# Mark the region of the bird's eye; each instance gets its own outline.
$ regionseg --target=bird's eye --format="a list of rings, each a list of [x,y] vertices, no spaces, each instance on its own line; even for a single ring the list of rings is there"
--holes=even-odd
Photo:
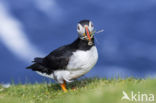
[[[80,27],[78,25],[77,29],[80,30]]]
[[[91,24],[91,27],[93,27],[93,24]]]

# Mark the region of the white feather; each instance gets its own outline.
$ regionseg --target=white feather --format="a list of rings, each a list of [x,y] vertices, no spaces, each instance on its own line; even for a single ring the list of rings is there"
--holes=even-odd
[[[85,74],[92,69],[92,67],[96,64],[98,57],[98,55],[97,50],[95,46],[93,46],[90,50],[86,51],[78,50],[76,52],[75,51],[71,57],[67,67],[67,70],[70,71],[71,75],[70,74],[71,78],[76,78],[81,76]]]
[[[36,71],[39,75],[50,78],[54,79],[54,77],[53,73],[49,75],[48,74],[37,71]]]

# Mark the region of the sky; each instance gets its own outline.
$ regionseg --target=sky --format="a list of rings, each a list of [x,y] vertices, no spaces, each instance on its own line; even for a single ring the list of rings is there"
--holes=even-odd
[[[30,70],[26,70],[25,67],[29,66],[34,57],[43,57],[45,56],[55,49],[63,45],[68,44],[72,42],[78,37],[76,29],[77,24],[80,20],[87,19],[93,21],[96,31],[104,29],[104,32],[100,33],[95,36],[96,40],[95,40],[99,55],[98,61],[96,65],[85,77],[96,77],[94,76],[111,78],[114,77],[119,76],[123,78],[128,77],[146,78],[147,77],[156,77],[156,39],[155,41],[156,35],[156,18],[156,0],[117,0],[119,1],[113,0],[85,0],[87,1],[82,0],[76,1],[70,0],[66,1],[60,0],[6,0],[0,0],[0,67],[0,83],[7,83],[13,81],[17,83],[20,82],[24,83],[29,82],[42,82],[44,78],[35,73]]]

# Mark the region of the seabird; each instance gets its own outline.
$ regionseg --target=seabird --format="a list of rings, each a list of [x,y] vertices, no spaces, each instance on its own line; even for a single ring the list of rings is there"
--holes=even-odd
[[[73,43],[60,47],[53,51],[48,55],[43,58],[38,57],[34,58],[33,64],[32,65],[27,67],[27,69],[31,69],[39,74],[43,76],[48,77],[53,79],[59,83],[61,87],[64,92],[67,92],[66,86],[66,82],[71,82],[75,79],[80,77],[84,75],[92,69],[96,63],[98,59],[98,52],[94,42],[94,27],[92,21],[88,20],[80,20],[82,21],[78,22],[77,27],[78,37]]]

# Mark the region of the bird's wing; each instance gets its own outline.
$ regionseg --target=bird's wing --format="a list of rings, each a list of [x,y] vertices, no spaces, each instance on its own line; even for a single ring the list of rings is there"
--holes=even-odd
[[[47,56],[43,59],[43,65],[47,68],[51,69],[51,70],[66,69],[66,67],[69,61],[69,59],[72,54],[72,50],[67,46],[62,46],[64,47],[61,47],[57,49],[52,52]]]

